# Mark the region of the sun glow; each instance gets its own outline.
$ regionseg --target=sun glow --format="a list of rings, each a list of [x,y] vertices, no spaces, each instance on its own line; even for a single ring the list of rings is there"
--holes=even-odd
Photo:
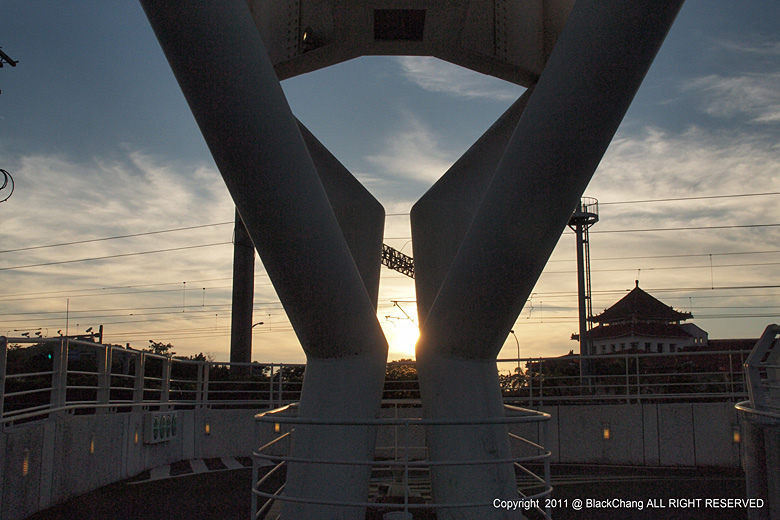
[[[382,323],[385,334],[389,344],[389,351],[388,360],[391,360],[415,358],[415,345],[419,335],[419,330],[417,326],[409,320],[395,320]]]

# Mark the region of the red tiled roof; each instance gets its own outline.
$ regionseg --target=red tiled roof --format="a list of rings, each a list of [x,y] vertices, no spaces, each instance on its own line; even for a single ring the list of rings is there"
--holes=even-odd
[[[636,287],[624,297],[602,313],[591,318],[590,321],[598,323],[609,323],[639,321],[662,322],[677,322],[692,318],[692,314],[688,312],[679,312],[661,302],[646,292],[639,288],[637,280]]]

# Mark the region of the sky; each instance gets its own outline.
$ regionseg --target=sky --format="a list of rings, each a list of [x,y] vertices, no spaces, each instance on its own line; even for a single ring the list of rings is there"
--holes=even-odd
[[[233,204],[138,2],[111,0],[1,0],[0,46],[19,66],[0,68],[0,167],[13,175],[15,192],[0,208],[0,335],[78,333],[103,324],[105,342],[144,348],[150,340],[171,343],[178,355],[208,354],[219,360],[228,360],[232,263]],[[636,284],[678,310],[693,312],[694,322],[715,338],[755,338],[780,315],[780,59],[780,4],[774,0],[687,0],[585,194],[599,200],[600,221],[589,231],[594,314],[613,304]],[[408,217],[411,206],[523,91],[520,87],[428,57],[364,57],[281,83],[294,113],[386,207],[385,243],[413,256]],[[566,231],[519,318],[499,357],[532,357],[561,355],[579,347],[569,336],[577,331],[575,235]],[[253,360],[269,362],[304,362],[305,356],[259,261],[254,294]],[[411,358],[416,330],[414,283],[403,275],[383,268],[378,316],[390,343],[389,359]]]

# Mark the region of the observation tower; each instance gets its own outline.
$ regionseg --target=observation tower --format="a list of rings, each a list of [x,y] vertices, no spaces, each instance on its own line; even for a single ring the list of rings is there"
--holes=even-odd
[[[588,319],[592,316],[591,282],[590,271],[589,228],[598,222],[599,218],[598,211],[598,200],[590,197],[583,197],[570,218],[568,225],[576,234],[578,286],[578,319],[579,327],[578,336],[581,356],[588,356],[593,354],[589,334],[590,328]],[[589,375],[588,360],[581,360],[581,374],[584,378]]]

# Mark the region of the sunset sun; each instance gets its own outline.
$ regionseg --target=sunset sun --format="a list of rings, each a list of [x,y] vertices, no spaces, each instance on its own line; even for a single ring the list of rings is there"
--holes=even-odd
[[[391,322],[384,322],[383,326],[389,345],[389,351],[388,360],[415,358],[415,345],[419,335],[419,330],[415,323],[408,320],[395,320]]]

